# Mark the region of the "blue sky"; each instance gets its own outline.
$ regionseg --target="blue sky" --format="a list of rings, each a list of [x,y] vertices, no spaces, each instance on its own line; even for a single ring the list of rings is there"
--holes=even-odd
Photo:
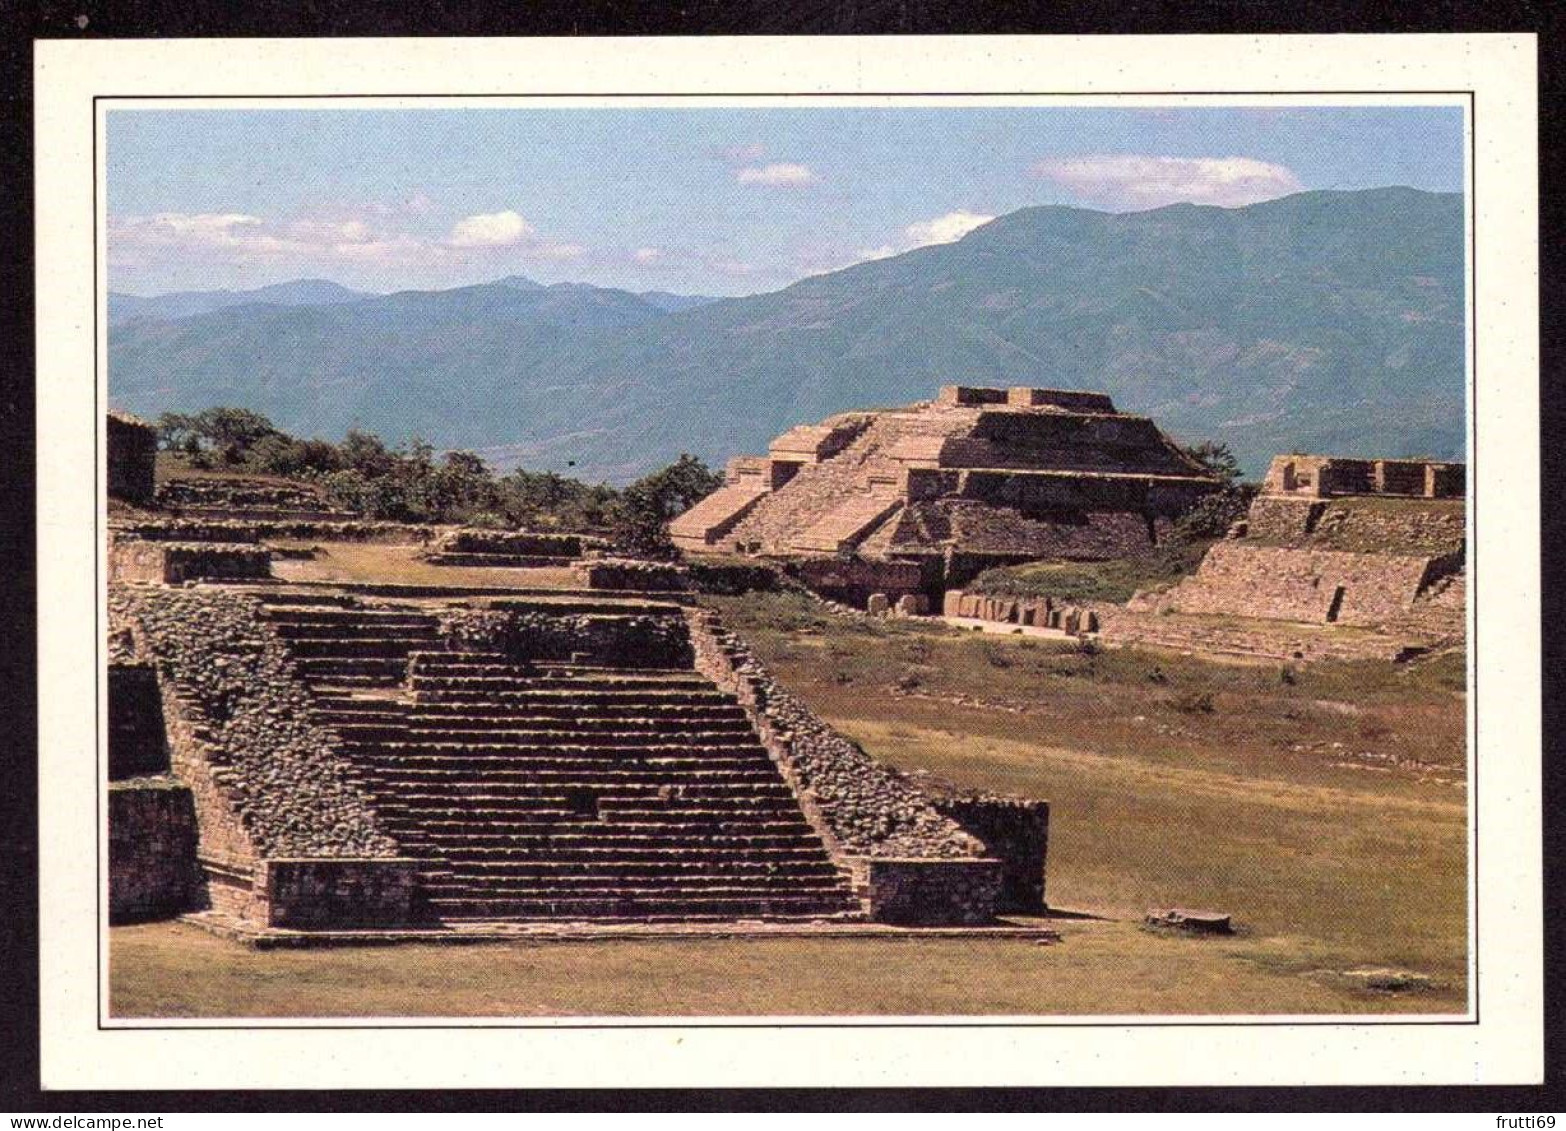
[[[1462,188],[1462,114],[1456,107],[1275,107],[1191,109],[969,108],[827,108],[296,110],[111,110],[106,117],[110,289],[144,295],[186,289],[245,288],[304,277],[324,277],[367,291],[446,287],[523,274],[543,282],[578,281],[630,289],[729,295],[771,291],[805,276],[959,237],[991,217],[1032,205],[1055,203],[1123,212],[1183,201],[1232,207],[1307,189],[1350,189],[1399,185],[1452,193]]]

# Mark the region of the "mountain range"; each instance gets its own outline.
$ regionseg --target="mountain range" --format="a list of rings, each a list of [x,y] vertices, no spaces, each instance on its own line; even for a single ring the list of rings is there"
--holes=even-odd
[[[338,437],[350,426],[479,451],[497,465],[567,470],[580,477],[623,481],[688,451],[717,462],[735,453],[761,451],[779,431],[840,411],[926,400],[941,383],[1050,386],[1108,391],[1122,410],[1148,414],[1178,439],[1224,441],[1253,475],[1278,451],[1463,458],[1465,297],[1462,197],[1395,188],[1348,192],[1314,191],[1240,208],[1177,205],[1139,213],[1107,213],[1056,206],[1028,208],[996,218],[960,239],[805,279],[775,293],[719,300],[509,278],[478,286],[374,296],[315,280],[250,291],[111,301],[110,388],[113,403],[144,416],[232,403],[258,410],[292,433]]]

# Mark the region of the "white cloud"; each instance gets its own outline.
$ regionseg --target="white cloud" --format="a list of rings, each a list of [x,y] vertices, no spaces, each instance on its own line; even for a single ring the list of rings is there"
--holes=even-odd
[[[956,210],[930,220],[918,222],[908,226],[904,233],[908,242],[914,246],[955,242],[974,229],[993,220],[995,216],[972,213],[964,210]]]
[[[632,259],[637,263],[643,265],[654,265],[664,258],[665,253],[662,248],[652,247],[642,247],[635,249],[632,253]]]
[[[1090,155],[1042,161],[1032,167],[1033,175],[1067,189],[1084,201],[1117,210],[1149,209],[1179,202],[1235,207],[1271,199],[1304,189],[1296,174],[1283,166],[1245,157],[1187,158],[1140,155]]]
[[[729,147],[722,151],[723,158],[736,163],[747,163],[757,161],[765,156],[765,148],[758,144],[744,144]]]
[[[793,163],[771,163],[765,165],[742,168],[736,171],[736,180],[743,184],[756,184],[774,186],[798,186],[813,183],[819,179],[807,165]]]
[[[564,260],[580,258],[586,253],[586,248],[579,244],[543,240],[533,243],[523,253],[532,258],[550,260]]]
[[[514,210],[470,216],[456,222],[451,231],[448,241],[452,247],[502,247],[516,245],[533,234],[533,228]]]

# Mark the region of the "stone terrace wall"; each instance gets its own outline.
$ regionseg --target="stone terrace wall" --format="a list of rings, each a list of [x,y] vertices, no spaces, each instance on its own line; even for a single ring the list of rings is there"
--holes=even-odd
[[[1322,623],[1330,619],[1345,625],[1378,626],[1408,610],[1431,572],[1433,559],[1421,556],[1283,548],[1221,541],[1210,548],[1197,573],[1171,590],[1160,604],[1187,613],[1213,614]],[[1334,617],[1331,609],[1340,588],[1342,594]]]
[[[1001,863],[1000,885],[994,900],[995,911],[1038,912],[1045,909],[1045,880],[1050,806],[1044,801],[985,794],[968,794],[959,791],[934,798],[935,809],[951,818],[985,845],[986,851]]]
[[[166,776],[111,783],[108,794],[109,858],[109,908],[111,923],[171,916],[192,909],[199,899],[200,877],[197,868],[197,821],[191,790],[175,779]]]
[[[689,578],[682,567],[668,563],[612,558],[596,558],[574,562],[571,567],[575,583],[585,588],[628,591],[676,591],[688,588]]]
[[[356,512],[339,508],[331,504],[315,485],[301,482],[282,482],[261,478],[189,476],[172,478],[161,485],[156,494],[156,504],[161,508],[192,517],[215,519],[303,521],[333,522],[358,518]]]
[[[148,541],[110,536],[109,575],[111,581],[143,581],[167,584],[177,584],[196,579],[232,580],[252,580],[272,577],[270,551],[253,544],[241,543]]]
[[[951,819],[936,811],[929,798],[901,773],[879,763],[843,735],[839,734],[779,685],[758,658],[708,610],[690,610],[689,616],[697,670],[740,697],[742,704],[754,712],[769,746],[801,791],[809,794],[832,841],[844,853],[863,856],[971,858],[983,856],[983,845]]]
[[[494,554],[578,558],[588,549],[601,549],[607,544],[603,540],[580,535],[544,532],[461,529],[442,534],[432,547],[436,552],[449,553]]]
[[[1247,542],[1351,551],[1387,551],[1405,553],[1446,554],[1463,550],[1466,541],[1465,508],[1460,501],[1434,501],[1369,499],[1312,500],[1260,496],[1253,501],[1239,529]]]
[[[107,489],[110,496],[141,504],[147,503],[153,498],[157,440],[156,430],[150,425],[126,414],[110,412],[107,416]]]
[[[442,636],[453,651],[498,651],[519,662],[571,660],[622,667],[667,668],[689,667],[692,661],[691,640],[683,614],[678,608],[650,606],[648,611],[605,614],[554,612],[545,604],[497,601],[486,607],[445,607],[437,613]]]
[[[161,517],[155,519],[111,520],[111,531],[117,535],[133,537],[149,541],[254,543],[273,539],[412,544],[425,542],[432,536],[429,527],[403,523],[359,520],[341,521]]]
[[[113,781],[168,772],[170,766],[158,682],[154,669],[147,663],[116,663],[111,661],[108,670],[108,735],[109,779]]]
[[[311,699],[304,687],[296,682],[283,643],[261,626],[256,599],[247,594],[221,589],[116,589],[110,594],[111,616],[132,625],[144,652],[156,662],[163,685],[177,702],[164,701],[165,719],[177,712],[184,727],[170,726],[170,736],[196,740],[184,753],[206,762],[212,782],[235,815],[246,842],[260,855],[275,857],[395,857],[397,843],[381,828],[366,798],[349,780],[349,766],[337,751],[333,736],[309,721]],[[245,843],[230,845],[243,857]]]

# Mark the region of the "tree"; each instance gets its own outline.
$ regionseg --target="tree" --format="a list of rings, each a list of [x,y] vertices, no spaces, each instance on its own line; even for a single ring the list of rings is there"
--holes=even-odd
[[[280,433],[266,417],[247,409],[228,406],[205,409],[192,419],[192,429],[216,451],[227,464],[243,463],[253,445],[265,437]]]
[[[1219,477],[1222,484],[1221,489],[1202,497],[1176,521],[1173,532],[1176,539],[1187,542],[1221,538],[1235,522],[1244,517],[1257,490],[1254,485],[1240,482],[1241,470],[1238,460],[1226,444],[1213,441],[1203,441],[1183,449],[1185,454]]]
[[[158,417],[156,424],[158,438],[161,448],[166,451],[179,451],[190,454],[195,450],[199,450],[199,437],[196,430],[194,418],[188,414],[165,412]]]
[[[722,478],[698,458],[683,453],[675,462],[634,482],[624,490],[615,511],[611,527],[613,540],[627,551],[635,555],[663,559],[675,557],[677,552],[667,530],[667,523],[722,485]]]
[[[1234,483],[1240,478],[1241,469],[1237,458],[1226,444],[1213,441],[1202,441],[1196,444],[1183,449],[1185,454],[1199,463],[1207,470],[1220,476],[1226,486]]]

